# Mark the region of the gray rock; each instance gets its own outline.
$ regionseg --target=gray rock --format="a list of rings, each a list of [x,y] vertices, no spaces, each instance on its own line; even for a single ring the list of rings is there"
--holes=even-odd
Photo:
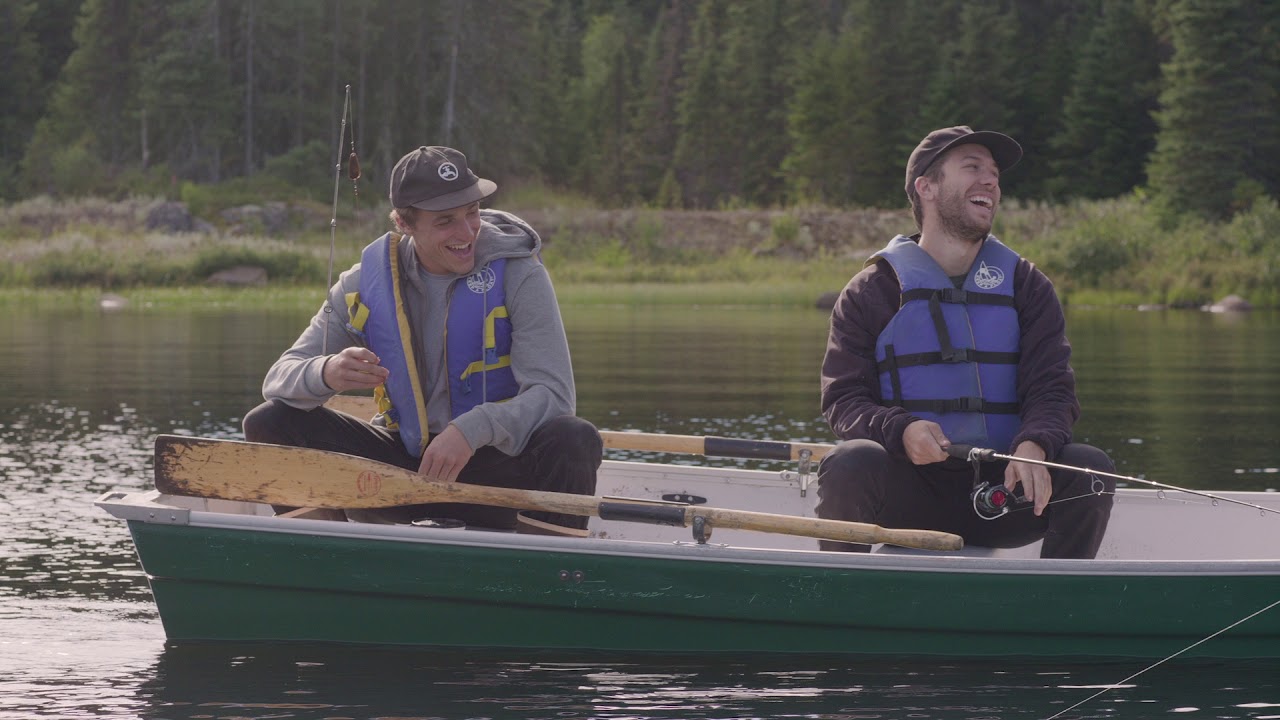
[[[289,210],[287,204],[280,202],[267,202],[262,209],[261,220],[264,231],[270,235],[280,235],[288,229],[289,221]]]
[[[235,235],[252,235],[257,234],[278,235],[287,230],[290,220],[289,206],[285,203],[272,201],[260,206],[251,204],[225,209],[219,215],[227,224],[229,233]]]
[[[180,202],[161,202],[152,207],[148,212],[145,219],[146,230],[162,232],[191,232],[194,228],[193,217],[185,204]]]
[[[827,292],[820,295],[814,306],[821,310],[832,310],[841,292],[836,291],[834,292]]]

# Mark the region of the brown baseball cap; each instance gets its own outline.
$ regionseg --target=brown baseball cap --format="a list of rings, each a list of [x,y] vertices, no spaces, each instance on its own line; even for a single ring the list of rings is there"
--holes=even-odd
[[[461,207],[483,199],[493,194],[497,188],[495,182],[477,177],[469,168],[465,155],[455,149],[439,146],[422,146],[404,155],[393,168],[390,180],[390,199],[392,206],[398,208],[413,207],[431,211],[441,211]]]
[[[989,149],[997,165],[1002,172],[1016,165],[1023,153],[1021,146],[1009,136],[994,131],[974,131],[968,126],[962,125],[936,130],[928,134],[911,153],[906,168],[906,182],[905,187],[909,196],[915,179],[923,175],[938,157],[952,147],[963,144],[981,144]]]

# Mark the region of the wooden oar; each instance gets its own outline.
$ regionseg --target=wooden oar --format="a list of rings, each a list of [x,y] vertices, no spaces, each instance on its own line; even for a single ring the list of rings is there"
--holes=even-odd
[[[829,444],[754,440],[709,436],[697,436],[634,432],[610,431],[600,431],[606,449],[694,454],[705,456],[779,460],[800,460],[802,451],[809,450],[811,460],[818,461],[835,447]],[[372,398],[365,396],[335,395],[325,403],[326,407],[364,418],[372,417],[377,412]]]
[[[959,536],[935,531],[886,529],[877,525],[705,507],[608,500],[599,497],[541,491],[522,490],[425,480],[418,473],[364,458],[321,450],[162,434],[156,438],[155,478],[157,490],[169,494],[320,508],[375,508],[427,503],[454,502],[690,526],[699,521],[709,527],[733,528],[864,544],[882,543],[931,550],[959,550],[964,543]]]

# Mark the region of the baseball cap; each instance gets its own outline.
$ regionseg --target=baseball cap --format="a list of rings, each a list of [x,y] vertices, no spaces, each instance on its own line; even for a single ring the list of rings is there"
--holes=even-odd
[[[994,131],[974,131],[968,126],[962,125],[936,130],[928,134],[917,146],[911,154],[906,167],[906,189],[909,195],[915,179],[923,175],[937,158],[951,147],[962,144],[981,144],[989,149],[997,165],[1002,172],[1016,165],[1023,153],[1021,146],[1009,136]]]
[[[455,149],[439,146],[422,146],[404,155],[393,168],[390,180],[390,200],[393,208],[413,207],[431,211],[442,211],[464,206],[483,199],[493,194],[497,188],[495,182],[479,178],[469,169],[465,155]]]

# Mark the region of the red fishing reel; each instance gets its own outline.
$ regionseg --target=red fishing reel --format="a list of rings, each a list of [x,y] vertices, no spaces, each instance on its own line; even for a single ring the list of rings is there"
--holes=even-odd
[[[992,484],[987,481],[974,487],[971,496],[972,505],[976,513],[985,519],[994,519],[1010,511],[1012,506],[1025,501],[1007,489],[1003,484]]]

